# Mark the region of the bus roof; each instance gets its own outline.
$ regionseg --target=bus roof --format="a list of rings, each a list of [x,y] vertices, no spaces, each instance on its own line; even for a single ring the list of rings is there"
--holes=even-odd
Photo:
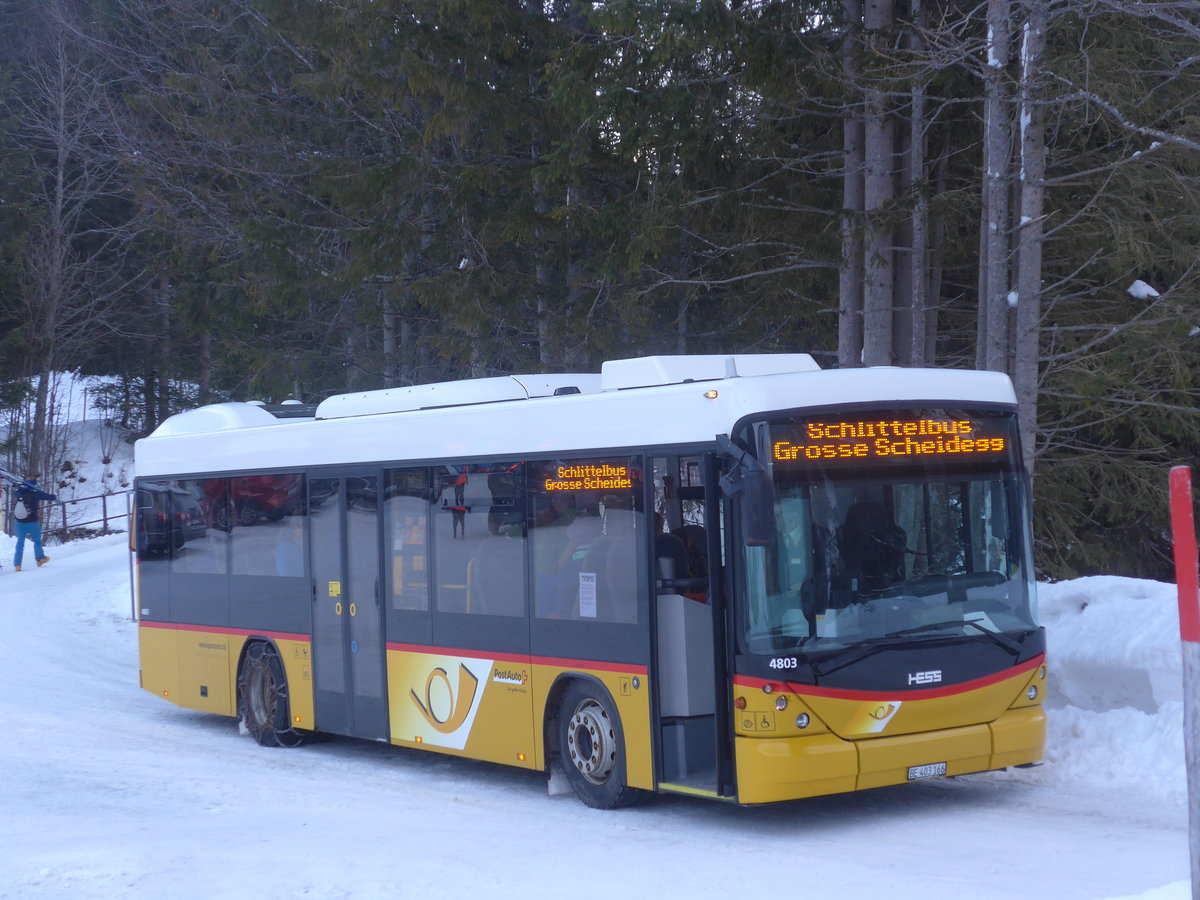
[[[863,368],[822,371],[806,353],[722,356],[664,356],[606,362],[600,374],[516,375],[333,396],[319,405],[313,418],[279,419],[263,408],[246,403],[215,404],[177,414],[135,445],[135,469],[139,478],[340,464],[556,454],[636,447],[711,443],[717,434],[728,433],[741,418],[775,410],[820,409],[855,404],[923,403],[931,405],[1016,405],[1011,383],[1003,373],[939,369]]]

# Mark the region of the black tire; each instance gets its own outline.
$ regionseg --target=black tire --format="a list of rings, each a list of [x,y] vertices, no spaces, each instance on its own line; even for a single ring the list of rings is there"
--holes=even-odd
[[[262,509],[255,500],[247,498],[241,504],[238,510],[238,516],[237,520],[238,524],[244,527],[252,526],[258,523],[262,517]]]
[[[641,803],[649,796],[646,792],[627,786],[626,757],[621,723],[611,698],[603,687],[593,683],[574,681],[564,691],[559,708],[557,724],[560,759],[568,781],[578,798],[588,806],[599,809],[614,809]]]
[[[294,747],[304,743],[311,734],[291,727],[290,708],[286,678],[281,660],[275,647],[268,642],[255,642],[248,647],[238,678],[239,711],[241,722],[259,745],[270,747]]]

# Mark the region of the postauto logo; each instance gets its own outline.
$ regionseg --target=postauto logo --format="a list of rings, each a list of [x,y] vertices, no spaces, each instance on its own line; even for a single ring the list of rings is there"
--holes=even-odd
[[[492,681],[497,683],[523,686],[527,684],[528,680],[528,676],[527,671],[497,668],[493,670]]]
[[[437,731],[442,734],[450,734],[460,728],[465,722],[472,708],[478,685],[478,678],[460,661],[458,668],[458,681],[457,690],[452,688],[449,675],[443,667],[437,667],[431,671],[426,681],[424,700],[415,691],[410,689],[410,697],[427,722]],[[448,711],[444,717],[439,715],[435,708],[434,697],[435,685],[439,685],[438,693],[448,694],[450,700]]]

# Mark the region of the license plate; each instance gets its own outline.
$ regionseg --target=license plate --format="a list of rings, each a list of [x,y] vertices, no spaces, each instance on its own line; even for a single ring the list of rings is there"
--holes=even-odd
[[[940,762],[932,764],[922,765],[909,767],[907,776],[909,781],[945,775],[947,770],[947,762]]]

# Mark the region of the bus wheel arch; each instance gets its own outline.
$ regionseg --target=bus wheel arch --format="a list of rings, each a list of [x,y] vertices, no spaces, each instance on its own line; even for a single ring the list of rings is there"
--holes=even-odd
[[[250,640],[245,646],[238,669],[237,692],[239,721],[259,745],[273,747],[295,747],[305,742],[310,737],[308,733],[292,727],[287,679],[281,656],[273,643],[267,640]]]
[[[556,756],[576,796],[586,805],[600,809],[614,809],[641,803],[650,796],[647,792],[629,787],[627,781],[627,748],[619,713],[610,693],[598,680],[588,677],[563,677],[551,691],[553,715],[547,717],[547,741],[552,759]]]

